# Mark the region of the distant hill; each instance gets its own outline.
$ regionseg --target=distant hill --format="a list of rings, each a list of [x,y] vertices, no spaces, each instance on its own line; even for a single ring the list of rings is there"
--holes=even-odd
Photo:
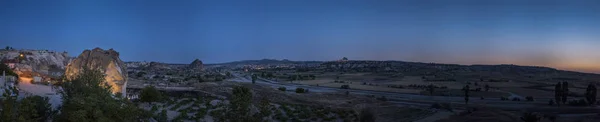
[[[213,64],[216,65],[257,65],[274,64],[295,64],[312,63],[323,63],[323,61],[293,61],[285,59],[281,60],[273,59],[263,59],[259,60],[248,60],[238,61],[223,63]]]

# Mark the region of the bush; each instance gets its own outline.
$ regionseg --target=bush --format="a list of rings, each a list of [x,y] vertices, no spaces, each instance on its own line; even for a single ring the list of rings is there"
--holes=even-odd
[[[279,87],[278,90],[282,91],[286,91],[286,87]]]
[[[528,101],[534,101],[534,98],[531,96],[527,96],[526,99]]]
[[[341,85],[341,89],[350,89],[349,85]]]
[[[360,115],[359,120],[362,122],[375,122],[376,118],[375,119],[375,115],[373,111],[367,108],[363,109],[362,109],[359,114]]]
[[[155,105],[152,105],[151,111],[154,112],[156,112],[158,109],[159,108]]]
[[[296,93],[305,93],[308,91],[302,88],[296,88],[295,92],[296,90]]]
[[[389,100],[384,96],[380,96],[382,97],[376,98],[378,100],[385,101]]]
[[[157,102],[161,100],[162,98],[162,94],[153,86],[147,86],[141,90],[140,97],[140,101],[143,102]]]
[[[521,99],[517,97],[515,97],[511,100],[514,101],[521,101]]]
[[[438,109],[442,109],[450,111],[453,111],[449,103],[433,103],[431,107],[432,108]]]
[[[572,100],[568,102],[569,105],[574,106],[587,106],[588,105],[586,101],[583,99],[579,99],[581,100]]]
[[[506,97],[501,97],[500,99],[503,101],[510,100]]]

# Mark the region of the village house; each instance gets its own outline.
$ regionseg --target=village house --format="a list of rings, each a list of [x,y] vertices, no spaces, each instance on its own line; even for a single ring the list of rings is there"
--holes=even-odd
[[[16,64],[19,63],[19,60],[13,59],[4,59],[6,60],[2,60],[2,63],[8,66],[9,68],[14,69]]]

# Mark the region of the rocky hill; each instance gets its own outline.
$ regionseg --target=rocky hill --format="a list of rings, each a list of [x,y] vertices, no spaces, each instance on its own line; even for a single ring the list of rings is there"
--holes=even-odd
[[[24,50],[0,50],[0,60],[6,63],[9,62],[13,64],[14,71],[21,75],[26,75],[37,74],[54,76],[58,77],[64,73],[66,65],[73,59],[69,56],[67,52],[58,52],[46,50],[28,50],[22,49]]]
[[[85,67],[91,69],[99,70],[105,73],[105,80],[112,88],[111,90],[114,94],[119,92],[125,94],[125,89],[127,82],[127,72],[126,74],[127,69],[125,64],[119,57],[119,53],[113,50],[114,49],[105,50],[98,48],[91,50],[87,50],[83,51],[80,55],[67,65],[65,75],[67,79],[72,79],[76,77],[81,71]]]
[[[188,67],[192,69],[201,69],[199,70],[203,69],[203,62],[201,60],[197,59],[195,59]]]

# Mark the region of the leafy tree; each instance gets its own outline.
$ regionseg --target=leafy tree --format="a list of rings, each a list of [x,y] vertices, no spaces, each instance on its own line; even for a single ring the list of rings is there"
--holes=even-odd
[[[592,105],[596,103],[596,97],[597,93],[596,93],[597,91],[596,86],[593,84],[589,84],[586,90],[586,91],[585,95],[586,99],[590,105]]]
[[[215,76],[215,81],[223,81],[222,77],[218,76]]]
[[[5,64],[4,63],[0,63],[0,73],[4,72],[7,74],[5,75],[18,77],[18,75],[9,68],[11,67],[9,67]]]
[[[28,122],[32,122],[36,121],[40,122],[47,121],[52,115],[52,109],[49,103],[49,99],[47,97],[35,96],[32,96],[24,98],[19,103],[17,111],[17,121]]]
[[[148,113],[138,108],[128,101],[118,96],[115,98],[110,90],[110,86],[104,80],[103,73],[97,70],[83,69],[82,73],[74,79],[70,81],[61,84],[62,88],[59,92],[63,100],[63,105],[59,115],[54,119],[57,119],[53,121],[70,122],[95,121],[141,121],[150,117]]]
[[[562,94],[561,93],[562,97],[562,101],[564,105],[567,101],[567,97],[569,93],[568,84],[568,82],[563,82],[562,87],[562,92],[561,90]]]
[[[465,104],[468,104],[469,98],[469,92],[470,90],[469,85],[466,85],[463,89],[465,96],[464,94]]]
[[[162,94],[153,86],[147,86],[141,90],[140,97],[140,101],[143,102],[156,102],[161,100],[162,98]]]
[[[5,50],[9,50],[10,48],[11,47],[7,46],[6,45]]]
[[[204,80],[201,75],[199,75],[197,76],[198,82],[204,82]]]
[[[563,93],[562,90],[562,86],[560,82],[556,84],[555,87],[555,100],[557,105],[560,106],[562,93]]]
[[[259,113],[258,117],[260,117],[259,119],[264,121],[268,121],[267,120],[263,120],[264,117],[267,117],[271,115],[272,114],[272,110],[271,112],[272,106],[271,108],[270,102],[267,98],[263,98],[260,103],[258,109],[259,107]]]
[[[19,94],[18,89],[15,88],[17,87],[9,87],[5,89],[4,88],[4,92],[2,95],[3,99],[2,100],[2,108],[0,111],[0,121],[5,122],[9,122],[16,121],[16,115],[13,113],[16,113],[17,100],[18,92]]]
[[[257,75],[252,75],[252,83],[254,84],[255,83],[257,79]]]
[[[232,121],[237,122],[246,121],[250,119],[250,111],[249,113],[250,108],[249,108],[252,102],[252,94],[250,89],[245,87],[240,86],[236,86],[233,90],[233,94],[232,98],[231,103],[228,109],[228,113],[232,118],[233,116]]]
[[[296,91],[295,89],[296,93],[304,93],[308,91],[302,88],[296,88]]]
[[[226,72],[226,76],[228,77],[232,77],[232,74],[230,72]]]
[[[278,90],[282,91],[286,91],[286,87],[279,87]]]
[[[136,72],[136,76],[139,78],[140,77],[144,77],[142,76],[148,73],[144,72],[139,72],[137,74]]]
[[[168,120],[167,111],[163,109],[160,113],[158,117],[156,117],[156,120],[159,122],[168,122]]]
[[[360,122],[375,122],[376,118],[374,113],[371,109],[365,108],[366,109],[362,109],[359,114],[360,116],[359,118]]]
[[[431,84],[429,85],[428,86],[428,90],[431,96],[433,96],[434,90],[435,90],[433,85]]]
[[[490,86],[486,84],[485,86],[485,90],[486,92],[489,91],[490,87]]]

